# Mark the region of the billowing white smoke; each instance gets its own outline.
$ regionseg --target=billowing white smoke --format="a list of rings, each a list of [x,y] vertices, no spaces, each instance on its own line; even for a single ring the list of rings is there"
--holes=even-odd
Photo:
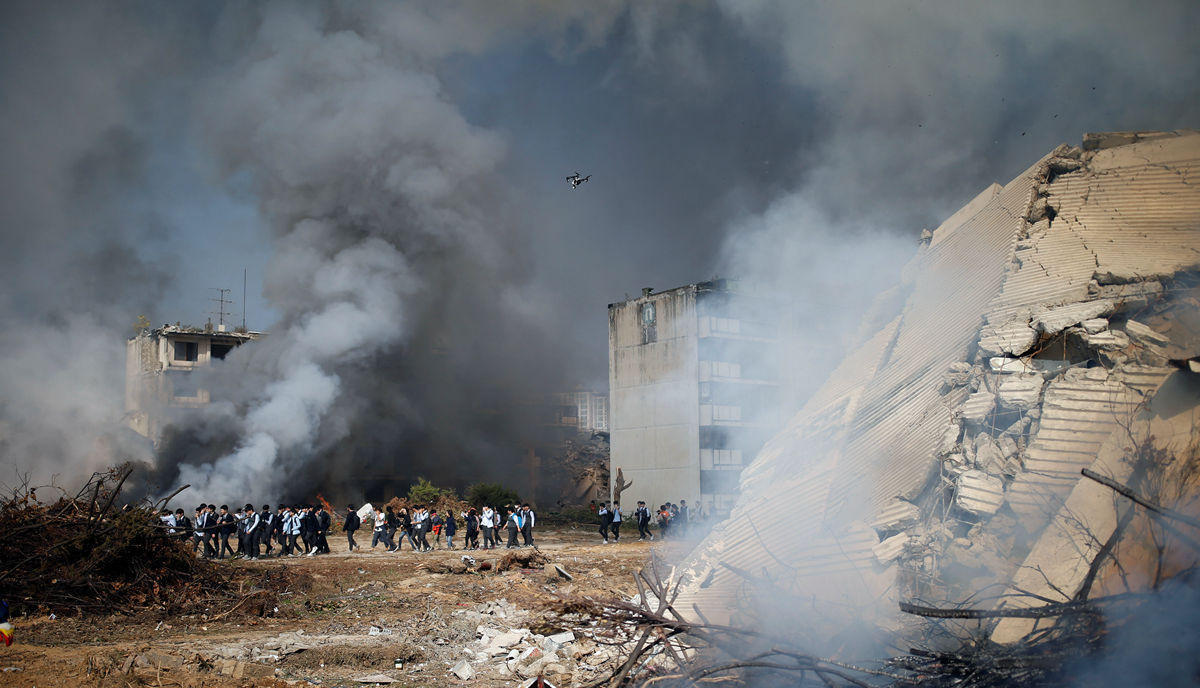
[[[282,485],[311,461],[322,425],[343,391],[337,369],[396,347],[406,334],[406,300],[418,293],[424,280],[405,255],[432,252],[468,253],[484,264],[498,259],[497,240],[465,192],[500,161],[505,149],[496,137],[471,125],[440,95],[438,79],[414,66],[415,58],[313,9],[273,6],[263,14],[246,57],[213,85],[208,134],[229,173],[249,175],[279,236],[265,290],[284,311],[283,324],[262,342],[253,362],[271,379],[252,399],[242,423],[236,450],[209,463],[181,465],[179,479],[203,496],[259,494]],[[323,441],[335,439],[326,428]]]

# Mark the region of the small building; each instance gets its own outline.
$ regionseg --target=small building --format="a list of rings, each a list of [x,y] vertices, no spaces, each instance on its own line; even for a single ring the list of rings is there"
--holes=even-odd
[[[745,283],[729,279],[717,279],[658,292],[645,288],[641,296],[609,305],[609,375],[611,403],[611,474],[619,468],[632,484],[625,498],[642,499],[652,506],[684,499],[717,513],[726,513],[735,502],[741,468],[752,460],[767,438],[779,428],[780,380],[778,365],[778,310],[768,297],[752,292]]]
[[[126,424],[133,430],[157,443],[165,426],[175,410],[201,407],[211,402],[210,390],[199,385],[195,371],[211,364],[214,359],[222,360],[234,349],[261,336],[259,332],[227,331],[224,326],[197,328],[177,325],[143,330],[127,342],[125,405]]]

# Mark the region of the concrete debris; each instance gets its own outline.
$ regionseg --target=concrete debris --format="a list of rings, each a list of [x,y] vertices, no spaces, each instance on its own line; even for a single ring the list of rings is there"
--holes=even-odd
[[[1043,384],[1043,378],[1039,375],[1020,375],[1007,378],[1000,385],[997,391],[997,397],[1000,407],[1007,410],[1027,411],[1038,404]]]
[[[214,669],[219,673],[236,679],[249,678],[266,678],[275,676],[275,669],[261,664],[225,659],[213,663]]]
[[[903,532],[885,539],[872,549],[872,553],[878,563],[882,565],[886,565],[898,558],[903,551],[905,546],[910,539],[910,534]]]
[[[939,445],[939,454],[945,454],[952,453],[957,448],[962,431],[961,425],[956,422],[948,425],[941,438]]]
[[[994,326],[989,324],[982,329],[979,344],[980,351],[986,356],[1001,356],[1008,355],[1019,356],[1030,350],[1038,340],[1038,332],[1026,322],[1011,322]]]
[[[462,680],[466,681],[475,677],[475,672],[470,663],[465,660],[463,660],[454,665],[450,672]]]
[[[970,395],[960,408],[961,416],[963,420],[976,425],[982,424],[987,417],[993,411],[996,395],[987,389],[982,389]]]
[[[1038,372],[1029,360],[1020,358],[1000,357],[993,357],[988,360],[989,369],[994,373],[1004,374],[1008,373],[1027,374],[1033,374]]]
[[[1111,301],[1101,299],[1051,308],[1040,309],[1033,314],[1033,323],[1039,332],[1046,335],[1053,335],[1086,320],[1091,320],[1112,313],[1115,309],[1115,304]]]
[[[1080,323],[1086,334],[1096,334],[1109,328],[1109,321],[1104,318],[1092,318],[1094,319],[1085,320]]]
[[[560,645],[565,645],[575,641],[576,637],[572,631],[566,631],[548,636],[548,639]]]
[[[1121,350],[1127,348],[1130,344],[1130,339],[1125,333],[1118,330],[1104,330],[1093,334],[1089,334],[1085,333],[1083,339],[1089,347],[1102,351],[1108,352]]]
[[[1170,344],[1170,339],[1166,336],[1135,320],[1128,320],[1124,326],[1125,333],[1138,343],[1162,346],[1166,346]]]
[[[962,509],[975,514],[994,514],[1004,502],[1004,489],[1003,480],[996,476],[990,475],[981,470],[970,470],[961,474],[956,481],[956,488],[955,505]]]
[[[872,529],[882,532],[889,532],[901,529],[917,521],[921,515],[921,511],[918,506],[909,502],[897,499],[882,510],[871,524]]]
[[[374,674],[357,677],[352,680],[358,683],[365,684],[390,684],[398,682],[395,679],[385,674],[379,673],[381,674]]]
[[[981,432],[976,438],[974,444],[975,450],[974,463],[976,468],[994,476],[1002,475],[1005,471],[1006,457],[995,440],[989,435]]]

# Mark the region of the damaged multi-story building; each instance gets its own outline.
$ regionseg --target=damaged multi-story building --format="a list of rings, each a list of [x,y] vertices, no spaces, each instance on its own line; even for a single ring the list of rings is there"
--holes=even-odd
[[[609,305],[609,379],[611,403],[611,475],[620,468],[626,480],[632,481],[631,493],[653,505],[686,499],[716,513],[727,513],[737,496],[739,472],[779,427],[781,402],[778,361],[779,313],[772,300],[739,280],[717,279],[658,292],[644,288],[641,296]]]
[[[163,429],[178,413],[204,406],[212,401],[211,391],[200,384],[196,372],[217,360],[222,360],[235,348],[261,337],[261,333],[242,329],[229,330],[223,325],[214,326],[210,323],[203,328],[164,324],[161,328],[145,328],[127,342],[125,404],[125,421],[127,426],[156,443],[161,439]]]
[[[811,619],[855,618],[891,625],[901,600],[1007,608],[1071,599],[1094,590],[1150,585],[1135,574],[1148,556],[1117,545],[1127,531],[1133,504],[1102,483],[1084,476],[1083,469],[1157,499],[1165,506],[1196,514],[1200,399],[1200,132],[1087,134],[1081,146],[1061,145],[1005,185],[992,184],[922,239],[898,286],[878,299],[867,317],[862,336],[825,383],[741,473],[741,495],[730,516],[692,555],[678,576],[684,588],[674,608],[697,611],[710,621],[746,620],[778,609],[782,595],[802,599]],[[983,629],[993,640],[1009,642],[1025,637],[1042,620],[1008,617]],[[618,398],[621,375],[614,375],[614,427],[623,426]],[[770,588],[771,596],[755,595],[756,586]]]

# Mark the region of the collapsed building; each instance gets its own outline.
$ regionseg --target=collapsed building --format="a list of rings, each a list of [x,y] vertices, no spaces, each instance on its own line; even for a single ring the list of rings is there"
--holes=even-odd
[[[1119,562],[1118,573],[1100,571],[1101,553],[1117,559],[1137,554],[1113,552],[1133,506],[1111,488],[1081,475],[1084,468],[1116,484],[1138,486],[1168,505],[1194,514],[1200,385],[1200,132],[1087,134],[1081,147],[1061,145],[1005,185],[992,184],[933,231],[926,230],[897,287],[879,297],[866,318],[857,342],[821,388],[741,473],[741,494],[731,514],[690,556],[675,576],[682,586],[675,608],[711,622],[758,623],[780,615],[781,599],[803,600],[806,611],[787,609],[788,619],[863,621],[895,630],[899,601],[1009,608],[1069,600],[1119,574],[1128,589],[1151,583],[1136,580],[1137,561]],[[1008,617],[980,629],[1001,643],[1027,637],[1040,620]]]

